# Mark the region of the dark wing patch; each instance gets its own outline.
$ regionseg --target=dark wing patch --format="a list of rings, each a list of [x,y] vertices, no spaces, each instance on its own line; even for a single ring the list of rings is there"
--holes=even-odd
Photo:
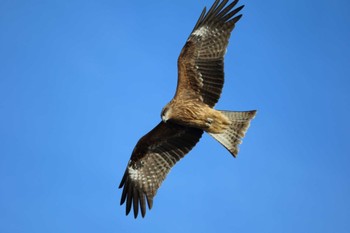
[[[150,210],[153,204],[153,199],[159,187],[172,167],[192,149],[199,140],[203,132],[202,130],[182,126],[170,123],[165,123],[161,122],[152,130],[140,139],[135,148],[130,159],[126,170],[119,187],[124,189],[123,190],[120,204],[122,205],[126,200],[126,214],[128,215],[133,205],[134,215],[136,219],[140,207],[142,217],[144,217],[146,212],[146,201]]]
[[[224,81],[224,57],[230,36],[236,22],[240,19],[242,15],[235,16],[244,6],[233,9],[239,0],[237,0],[226,6],[228,0],[217,0],[206,14],[205,7],[195,26],[179,56],[178,63],[179,75],[176,96],[189,96],[188,91],[192,92],[191,98],[197,98],[212,107],[215,105],[220,97]]]

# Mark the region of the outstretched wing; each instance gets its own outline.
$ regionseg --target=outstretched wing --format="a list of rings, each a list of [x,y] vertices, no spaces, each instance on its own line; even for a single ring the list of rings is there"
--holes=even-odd
[[[135,147],[119,187],[123,189],[120,205],[122,205],[126,200],[126,214],[128,215],[133,204],[134,214],[135,219],[138,214],[139,206],[140,206],[142,217],[144,217],[146,212],[146,198],[150,210],[152,208],[153,198],[161,184],[172,167],[192,149],[199,140],[203,132],[202,130],[182,126],[170,123],[165,123],[161,122],[152,130],[140,139]]]
[[[240,19],[242,15],[235,16],[244,6],[233,9],[239,0],[237,0],[226,6],[228,0],[217,0],[206,14],[206,8],[203,10],[194,28],[180,54],[178,61],[178,83],[175,98],[197,98],[211,107],[215,105],[220,97],[224,81],[224,57],[230,36],[236,22]]]

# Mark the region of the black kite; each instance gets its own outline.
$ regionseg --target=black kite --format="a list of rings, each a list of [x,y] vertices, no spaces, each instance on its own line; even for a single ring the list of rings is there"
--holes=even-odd
[[[139,140],[133,151],[126,170],[119,187],[123,189],[121,200],[122,205],[126,200],[126,215],[130,212],[132,205],[134,210],[134,217],[137,218],[139,207],[143,218],[146,212],[146,200],[150,210],[152,208],[154,196],[171,168],[193,148],[202,136],[203,130],[219,141],[235,158],[238,152],[238,147],[248,128],[251,120],[255,115],[256,111],[239,112],[235,111],[220,111],[212,109],[219,99],[223,87],[224,79],[224,59],[230,35],[236,23],[242,15],[236,15],[244,6],[233,9],[239,0],[237,0],[226,6],[229,0],[216,0],[207,13],[205,7],[178,58],[178,82],[175,96],[163,109],[161,113],[162,121],[153,129]]]

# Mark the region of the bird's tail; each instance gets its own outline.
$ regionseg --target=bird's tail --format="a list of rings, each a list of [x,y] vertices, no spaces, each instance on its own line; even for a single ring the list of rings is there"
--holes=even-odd
[[[247,130],[249,128],[250,122],[255,116],[256,114],[256,110],[252,110],[254,111],[246,111],[242,112],[232,111],[219,111],[223,114],[227,117],[228,117],[231,122],[231,123],[228,129],[222,133],[216,134],[212,133],[208,133],[213,137],[219,142],[235,157],[237,156],[239,150],[238,145],[241,144],[242,140],[240,140],[244,137]]]

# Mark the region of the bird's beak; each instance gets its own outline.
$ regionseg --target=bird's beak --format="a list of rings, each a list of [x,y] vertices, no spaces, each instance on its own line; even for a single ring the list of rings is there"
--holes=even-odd
[[[162,117],[162,121],[165,123],[166,123],[168,119],[163,115]]]

